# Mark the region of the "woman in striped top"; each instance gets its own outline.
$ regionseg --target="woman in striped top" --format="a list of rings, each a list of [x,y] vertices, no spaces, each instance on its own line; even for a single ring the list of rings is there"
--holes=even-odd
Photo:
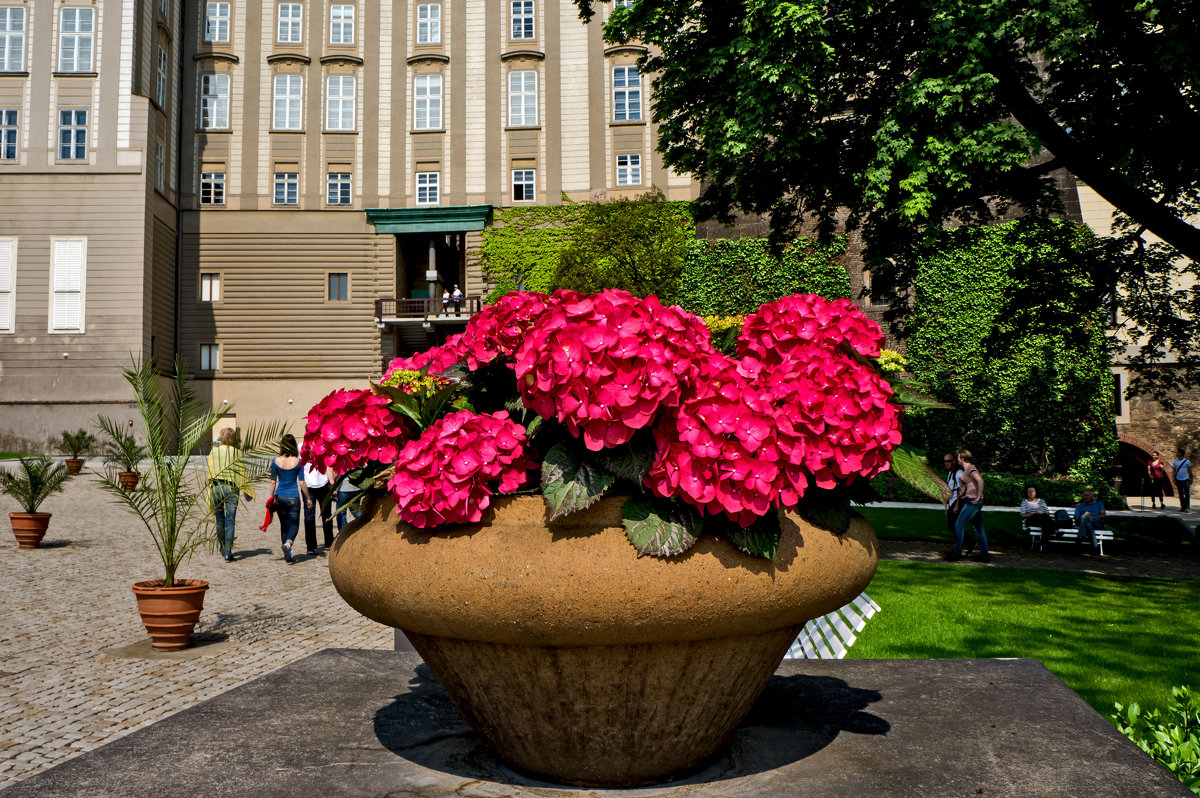
[[[1020,503],[1020,514],[1030,528],[1038,528],[1042,530],[1044,540],[1048,539],[1056,534],[1057,526],[1055,521],[1043,499],[1038,498],[1036,488],[1029,486],[1026,491],[1027,498]]]

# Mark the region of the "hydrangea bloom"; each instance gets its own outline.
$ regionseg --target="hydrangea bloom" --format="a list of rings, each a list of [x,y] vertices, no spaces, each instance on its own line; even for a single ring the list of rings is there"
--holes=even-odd
[[[389,399],[366,390],[336,390],[322,399],[308,414],[301,456],[304,461],[332,469],[336,474],[344,474],[357,468],[372,460],[388,464],[396,458],[411,429],[407,421],[387,407]]]
[[[384,374],[384,380],[388,379],[394,371],[400,370],[411,371],[418,371],[428,366],[428,373],[438,374],[451,368],[463,360],[465,356],[462,332],[448,338],[444,344],[408,357],[401,357],[393,359]]]
[[[408,442],[395,461],[395,473],[387,484],[397,502],[397,512],[403,520],[419,528],[448,523],[478,523],[490,503],[491,490],[488,484],[499,479],[499,492],[514,491],[525,481],[528,469],[535,466],[525,455],[525,430],[502,411],[481,415],[464,410],[446,416],[434,423],[418,439]]]
[[[642,300],[622,290],[607,290],[594,296],[559,290],[551,298],[547,311],[532,325],[516,354],[516,372],[525,405],[545,418],[557,418],[574,436],[582,437],[588,449],[598,450],[627,442],[637,430],[654,423],[661,408],[678,406],[681,389],[694,375],[697,362],[714,354],[709,333],[700,320],[676,307],[665,307],[653,296]]]
[[[761,306],[758,311],[747,318],[738,339],[738,355],[751,354],[770,366],[790,359],[807,357],[812,346],[829,349],[844,343],[860,354],[869,357],[879,357],[885,339],[878,325],[865,317],[857,306],[845,299],[830,301],[813,294],[789,296]]]
[[[502,355],[513,356],[524,338],[527,330],[547,310],[549,297],[542,293],[513,291],[471,317],[462,336],[462,348],[469,369],[473,371]]]

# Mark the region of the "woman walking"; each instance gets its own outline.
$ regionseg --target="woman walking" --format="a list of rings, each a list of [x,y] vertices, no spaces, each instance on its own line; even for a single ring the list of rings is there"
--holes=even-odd
[[[247,480],[241,452],[236,445],[236,431],[232,428],[226,428],[220,432],[218,445],[213,448],[207,460],[210,495],[221,552],[226,562],[235,562],[232,550],[235,535],[235,523],[239,494],[244,494],[249,502],[253,497],[253,491]]]
[[[1147,465],[1147,469],[1149,480],[1149,490],[1153,509],[1158,505],[1165,509],[1164,490],[1167,486],[1167,475],[1166,464],[1162,461],[1159,451],[1153,451],[1151,459]]]
[[[962,501],[962,508],[956,522],[953,548],[946,555],[946,560],[955,561],[961,559],[966,526],[973,523],[982,512],[984,481],[978,469],[973,463],[973,456],[968,450],[962,450],[958,458],[963,470],[960,481],[959,494]],[[991,562],[986,536],[981,523],[975,529],[979,544],[979,553],[974,559],[981,562]]]
[[[280,447],[280,454],[273,460],[269,470],[274,480],[272,492],[278,503],[276,511],[280,521],[282,546],[285,562],[293,563],[292,546],[299,530],[301,498],[310,507],[311,501],[302,474],[302,466],[295,437],[290,434],[284,434]]]

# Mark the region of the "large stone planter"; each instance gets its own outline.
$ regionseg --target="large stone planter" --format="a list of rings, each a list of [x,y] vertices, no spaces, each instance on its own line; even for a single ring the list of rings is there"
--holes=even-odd
[[[605,498],[589,510],[548,525],[541,497],[501,498],[482,524],[429,535],[398,520],[390,498],[369,500],[362,519],[339,535],[331,555],[330,574],[343,599],[370,619],[402,629],[469,722],[489,739],[503,758],[528,773],[559,783],[611,786],[657,783],[700,767],[733,733],[777,667],[801,625],[850,601],[870,583],[877,561],[877,540],[861,518],[840,538],[786,514],[779,553],[773,563],[746,556],[722,540],[706,537],[684,556],[668,560],[637,556],[621,528],[622,498]]]

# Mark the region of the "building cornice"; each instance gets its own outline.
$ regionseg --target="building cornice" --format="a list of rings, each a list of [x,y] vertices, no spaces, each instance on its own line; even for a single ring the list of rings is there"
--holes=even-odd
[[[311,63],[311,58],[305,55],[297,53],[277,53],[266,56],[266,61],[270,64],[282,62],[296,61],[305,64]]]
[[[460,206],[442,206],[411,208],[365,208],[368,221],[375,226],[376,233],[430,233],[475,231],[485,229],[492,216],[492,204]]]
[[[544,52],[530,49],[521,49],[506,52],[501,55],[501,60],[506,61],[521,58],[533,58],[539,60],[544,60],[545,56]]]
[[[411,65],[417,63],[424,61],[429,61],[441,63],[449,63],[450,60],[448,56],[438,53],[419,53],[407,58],[407,64]]]
[[[210,51],[193,54],[193,61],[211,60],[224,61],[236,64],[240,62],[240,58],[236,54],[220,51]]]
[[[348,54],[330,54],[320,58],[320,64],[342,63],[352,64],[358,66],[363,66],[364,60],[359,56]]]
[[[618,45],[609,47],[604,50],[604,57],[620,54],[629,53],[629,54],[642,55],[648,53],[648,48],[644,46],[634,45]]]

